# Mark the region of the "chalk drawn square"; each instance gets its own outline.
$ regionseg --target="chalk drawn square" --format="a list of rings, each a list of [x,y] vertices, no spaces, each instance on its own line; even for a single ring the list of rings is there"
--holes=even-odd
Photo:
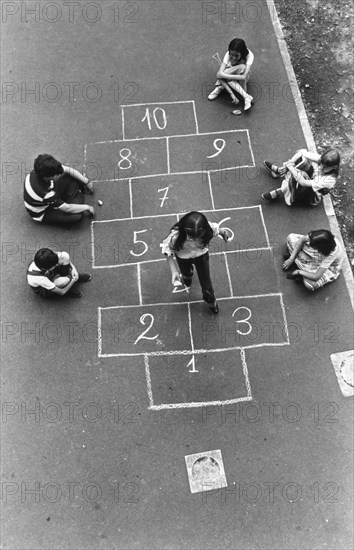
[[[350,350],[348,351],[331,354],[331,358],[334,369],[338,380],[339,386],[343,395],[347,397],[350,396],[354,396],[354,350]]]
[[[227,486],[227,482],[221,452],[220,450],[213,450],[185,456],[185,459],[190,487],[191,493],[195,493],[210,490],[219,489]]]

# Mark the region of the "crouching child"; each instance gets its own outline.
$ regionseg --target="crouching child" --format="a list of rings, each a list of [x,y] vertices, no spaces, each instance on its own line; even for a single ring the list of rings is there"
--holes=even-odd
[[[50,298],[66,296],[77,298],[82,296],[81,291],[77,289],[76,283],[91,281],[91,275],[84,273],[80,274],[70,260],[69,254],[65,251],[57,252],[47,248],[42,248],[36,254],[33,260],[27,270],[27,281],[34,292],[44,298]]]

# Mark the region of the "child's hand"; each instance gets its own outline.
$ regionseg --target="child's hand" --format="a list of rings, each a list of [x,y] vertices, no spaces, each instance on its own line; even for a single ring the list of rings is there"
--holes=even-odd
[[[230,231],[230,234],[227,229],[224,229],[223,233],[221,234],[224,241],[227,242],[228,242],[229,238],[231,238],[232,235]]]
[[[283,266],[282,265],[283,270],[286,270],[292,265],[293,261],[292,259],[288,258],[288,259],[284,261]]]
[[[88,180],[86,184],[87,189],[89,190],[90,194],[93,194],[94,192],[94,187],[92,182]]]

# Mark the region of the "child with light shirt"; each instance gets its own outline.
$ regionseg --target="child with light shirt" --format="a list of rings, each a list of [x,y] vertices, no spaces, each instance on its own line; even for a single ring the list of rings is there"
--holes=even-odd
[[[235,38],[230,43],[221,65],[217,73],[217,80],[215,84],[215,89],[209,94],[208,99],[212,100],[216,99],[221,92],[229,87],[243,97],[244,101],[244,111],[249,110],[254,102],[253,97],[247,93],[247,85],[250,75],[251,67],[254,60],[254,55],[247,47],[243,39]],[[234,99],[234,103],[238,103],[238,99]]]
[[[338,152],[334,149],[329,149],[321,155],[317,153],[301,149],[288,161],[279,167],[268,161],[263,162],[265,168],[269,171],[273,178],[285,177],[280,187],[269,192],[262,194],[262,198],[266,201],[271,202],[283,197],[288,206],[295,204],[307,204],[313,206],[320,204],[324,195],[328,193],[335,186],[339,172],[340,156]]]
[[[205,216],[199,212],[193,211],[184,215],[171,229],[170,233],[161,245],[162,253],[168,258],[175,257],[185,286],[190,287],[192,283],[193,271],[193,266],[195,266],[201,287],[204,301],[207,302],[212,313],[217,314],[219,310],[210,276],[209,259],[209,254],[208,249],[210,240],[215,236],[220,235],[227,242],[231,236],[227,228],[220,228],[217,223],[209,222]]]
[[[288,278],[294,279],[303,283],[308,290],[314,291],[335,280],[339,277],[341,271],[345,253],[341,244],[335,236],[329,231],[324,229],[310,231],[307,235],[293,234],[289,234],[287,238],[287,245],[288,253],[284,257],[283,270],[287,270],[296,267],[296,269],[289,273]]]

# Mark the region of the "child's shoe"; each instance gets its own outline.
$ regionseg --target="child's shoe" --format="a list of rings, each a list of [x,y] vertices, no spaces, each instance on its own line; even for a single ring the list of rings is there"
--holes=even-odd
[[[216,99],[223,89],[223,87],[221,86],[216,86],[214,90],[208,95],[208,100],[212,100]]]
[[[74,298],[81,298],[82,296],[82,292],[72,287],[72,288],[68,289],[70,290],[66,293],[66,296]]]
[[[274,201],[279,199],[280,195],[280,194],[277,190],[273,190],[273,191],[266,193],[262,194],[262,198],[267,201],[269,202]]]
[[[301,283],[303,281],[303,277],[302,276],[298,274],[294,275],[293,272],[291,272],[286,275],[287,279],[293,280],[297,283]]]
[[[85,283],[91,281],[92,277],[90,274],[84,273],[79,273],[78,282],[81,282]]]
[[[270,173],[273,178],[280,178],[280,171],[278,166],[272,164],[271,162],[265,160],[264,159],[263,164],[265,167]]]
[[[249,110],[254,102],[254,98],[250,95],[247,95],[244,102],[244,111],[245,111]]]
[[[175,274],[172,280],[172,285],[175,287],[182,286],[182,283],[180,277],[179,278],[178,274]]]
[[[209,305],[209,307],[212,313],[217,314],[219,313],[219,308],[217,302],[215,301],[214,303]]]

